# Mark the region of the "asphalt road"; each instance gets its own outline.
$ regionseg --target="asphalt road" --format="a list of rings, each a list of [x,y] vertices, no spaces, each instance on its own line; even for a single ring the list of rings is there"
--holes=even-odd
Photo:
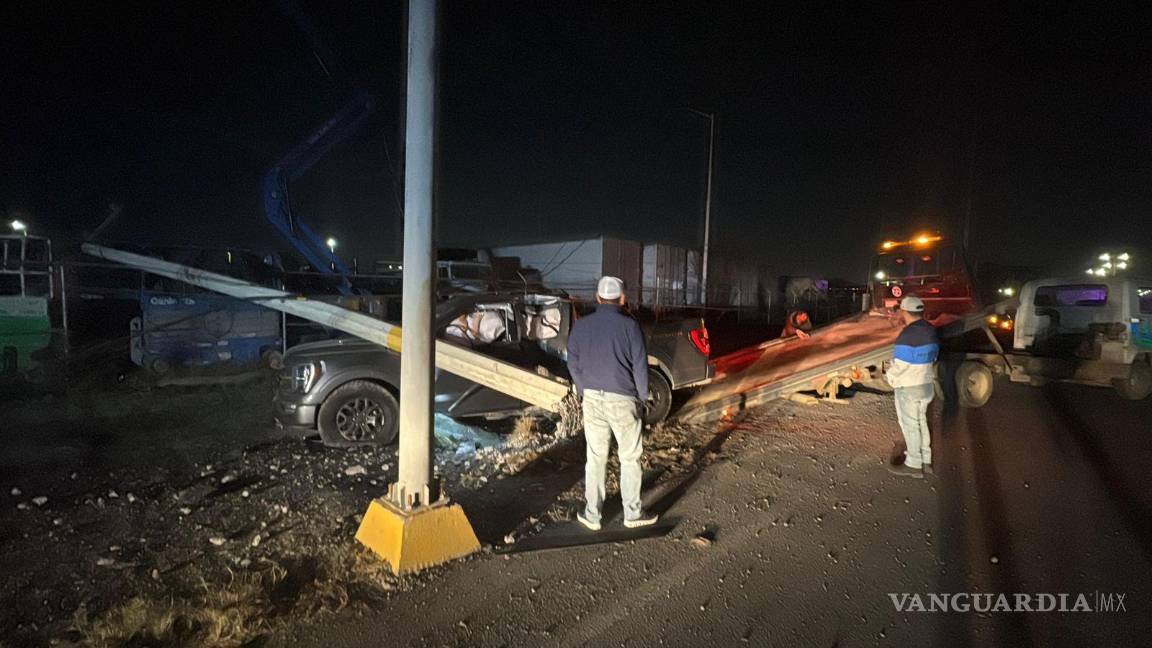
[[[662,538],[502,556],[484,554],[437,570],[417,590],[401,593],[357,619],[343,619],[278,635],[271,645],[526,645],[1021,646],[1147,646],[1152,640],[1152,502],[1145,477],[1152,464],[1152,401],[1126,402],[1108,390],[1065,385],[1036,388],[999,381],[991,403],[981,410],[935,409],[937,476],[920,481],[890,475],[882,466],[895,431],[891,397],[859,393],[851,405],[775,403],[753,413],[665,515],[677,528]],[[1124,612],[900,612],[889,594],[959,593],[1089,595],[1095,607],[1097,593],[1123,594]],[[704,546],[692,540],[703,531],[713,542]]]
[[[1110,390],[1062,384],[1036,388],[999,381],[989,405],[977,410],[944,411],[938,444],[941,454],[939,513],[942,538],[941,588],[946,591],[985,591],[1015,593],[1087,593],[1092,600],[1097,592],[1123,594],[1125,610],[1111,613],[947,614],[938,628],[938,642],[966,646],[1086,646],[1152,646],[1152,492],[1148,478],[1152,463],[1152,400],[1126,402]]]

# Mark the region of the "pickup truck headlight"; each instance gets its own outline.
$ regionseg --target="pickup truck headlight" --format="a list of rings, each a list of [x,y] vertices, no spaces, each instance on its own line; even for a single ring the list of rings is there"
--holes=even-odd
[[[321,374],[321,364],[314,362],[297,365],[293,368],[293,386],[294,390],[300,393],[308,393],[315,384]]]

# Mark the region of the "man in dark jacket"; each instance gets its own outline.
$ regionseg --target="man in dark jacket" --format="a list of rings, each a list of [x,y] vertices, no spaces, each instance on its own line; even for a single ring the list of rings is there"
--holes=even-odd
[[[616,438],[621,469],[620,488],[624,511],[624,526],[632,528],[654,524],[659,517],[644,512],[641,507],[642,410],[648,397],[647,353],[643,334],[637,322],[621,310],[626,301],[623,280],[606,275],[597,282],[597,311],[574,322],[568,341],[568,367],[582,401],[584,428],[587,447],[585,478],[586,508],[576,516],[582,524],[593,531],[601,529],[601,513],[605,492],[606,470],[612,435]]]

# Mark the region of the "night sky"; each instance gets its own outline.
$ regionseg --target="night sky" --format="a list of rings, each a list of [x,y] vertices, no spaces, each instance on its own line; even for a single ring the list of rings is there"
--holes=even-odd
[[[442,245],[478,246],[605,235],[697,246],[702,237],[708,123],[685,107],[717,112],[714,235],[718,248],[749,251],[778,270],[863,280],[869,253],[882,238],[925,226],[954,234],[968,213],[975,257],[1079,272],[1106,246],[1152,260],[1152,40],[1144,13],[1082,3],[1011,10],[931,3],[886,6],[842,3],[713,3],[445,2],[442,13],[439,234]],[[402,140],[404,3],[300,3],[304,29],[277,0],[237,0],[227,3],[114,3],[114,7],[29,3],[5,8],[0,208],[57,237],[78,239],[102,221],[111,204],[123,205],[123,216],[103,234],[104,241],[239,245],[258,250],[283,247],[260,213],[259,181],[262,171],[362,88],[377,94],[380,106],[366,126],[293,187],[297,213],[363,260],[399,255]]]

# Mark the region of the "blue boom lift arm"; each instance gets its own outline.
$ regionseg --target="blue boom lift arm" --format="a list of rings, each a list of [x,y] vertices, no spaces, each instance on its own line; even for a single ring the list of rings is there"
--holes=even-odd
[[[331,149],[351,135],[362,126],[375,107],[375,99],[368,92],[357,95],[328,120],[284,156],[264,174],[262,183],[264,211],[267,218],[277,230],[316,271],[329,273],[333,270],[344,278],[338,290],[346,296],[353,296],[355,292],[348,277],[352,272],[327,246],[322,238],[293,212],[289,192],[290,183],[297,180],[328,154]]]

